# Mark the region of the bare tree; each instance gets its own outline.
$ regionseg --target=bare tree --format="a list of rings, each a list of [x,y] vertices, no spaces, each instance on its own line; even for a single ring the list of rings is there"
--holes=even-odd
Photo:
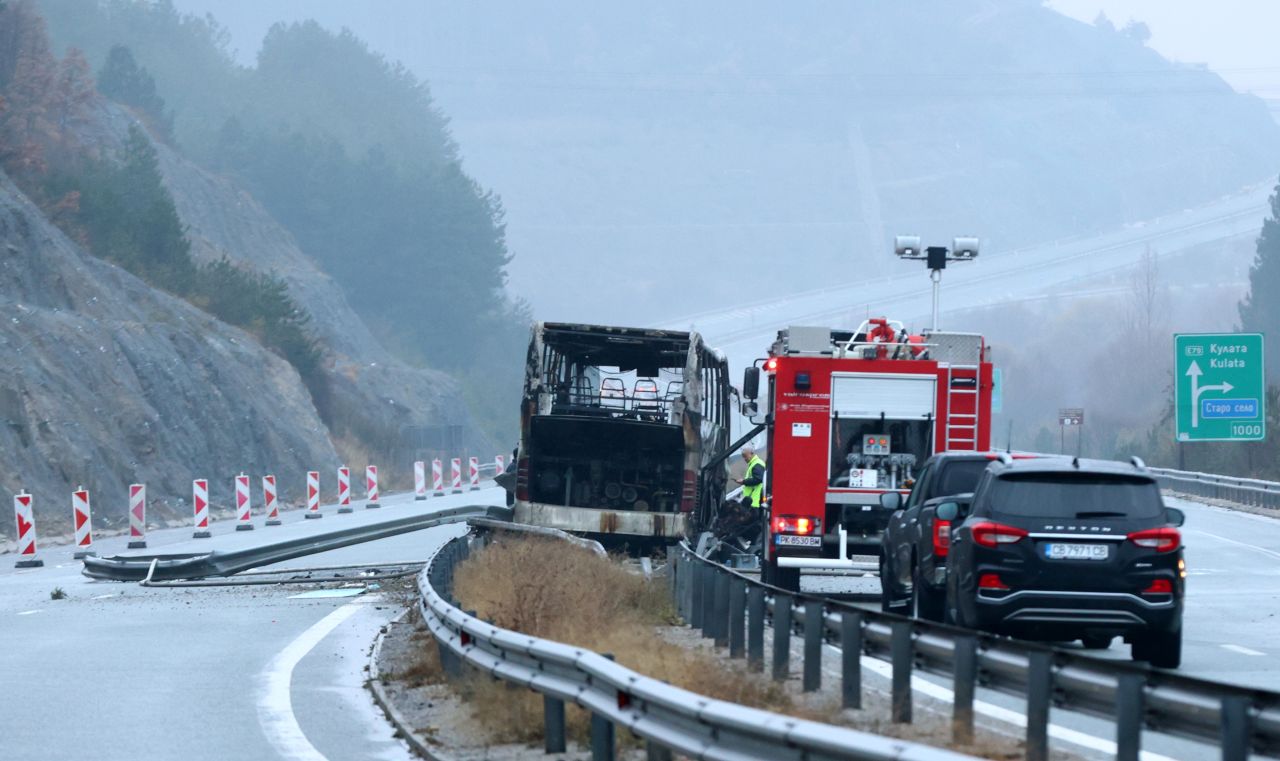
[[[1161,284],[1158,257],[1153,248],[1148,245],[1130,273],[1129,292],[1127,315],[1129,338],[1144,359],[1150,359],[1160,342],[1160,333],[1164,331],[1167,320],[1167,300],[1165,291]]]

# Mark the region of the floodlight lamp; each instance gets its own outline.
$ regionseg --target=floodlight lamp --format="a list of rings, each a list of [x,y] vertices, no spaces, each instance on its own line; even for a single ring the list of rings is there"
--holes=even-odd
[[[974,237],[957,237],[953,239],[952,252],[952,256],[956,259],[975,259],[978,255],[980,242],[978,238]]]
[[[910,235],[900,235],[895,237],[895,252],[897,256],[907,258],[916,257],[920,255],[921,249],[921,240],[920,236]]]

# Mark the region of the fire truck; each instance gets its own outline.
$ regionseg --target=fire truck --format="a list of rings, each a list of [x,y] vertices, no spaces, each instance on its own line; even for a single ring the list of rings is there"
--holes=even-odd
[[[982,335],[931,330],[911,336],[900,322],[879,318],[867,320],[856,331],[800,326],[780,330],[767,355],[745,370],[743,393],[752,421],[767,433],[766,518],[763,539],[763,575],[769,583],[798,590],[801,569],[875,569],[881,535],[890,514],[909,492],[917,470],[932,453],[989,450],[991,432],[992,363]]]

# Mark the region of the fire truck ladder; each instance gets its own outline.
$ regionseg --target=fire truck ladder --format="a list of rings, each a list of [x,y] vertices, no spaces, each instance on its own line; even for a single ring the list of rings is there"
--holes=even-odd
[[[947,398],[946,423],[943,429],[944,435],[943,450],[976,450],[978,439],[978,415],[979,367],[975,365],[947,365]]]

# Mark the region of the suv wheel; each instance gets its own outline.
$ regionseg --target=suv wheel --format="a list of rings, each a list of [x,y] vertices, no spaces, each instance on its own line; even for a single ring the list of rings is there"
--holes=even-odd
[[[1175,669],[1180,666],[1182,650],[1182,634],[1180,628],[1173,631],[1155,631],[1135,637],[1131,649],[1132,659],[1146,661],[1155,667],[1167,669]]]
[[[893,613],[903,615],[910,615],[909,601],[903,601],[895,598],[892,580],[887,567],[887,562],[882,554],[880,562],[881,608],[882,612]]]
[[[936,622],[941,622],[945,619],[947,602],[945,591],[939,591],[922,581],[918,567],[915,572],[914,585],[916,608],[916,615],[923,619]]]

